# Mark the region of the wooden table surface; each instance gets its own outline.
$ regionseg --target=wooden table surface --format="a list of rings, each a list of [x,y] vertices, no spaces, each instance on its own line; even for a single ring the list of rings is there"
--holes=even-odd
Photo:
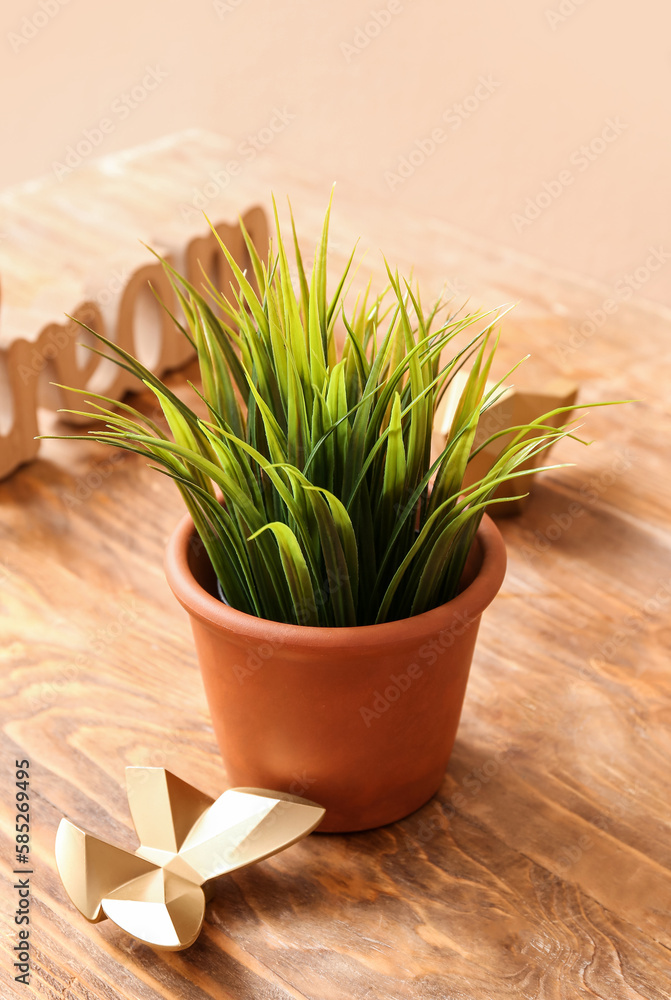
[[[357,236],[372,250],[365,265],[380,279],[379,246],[402,268],[413,264],[427,296],[447,279],[459,297],[480,304],[519,301],[514,318],[506,320],[500,365],[532,351],[531,380],[562,374],[580,380],[582,400],[634,397],[640,402],[591,412],[585,430],[595,444],[561,443],[554,456],[577,465],[543,474],[522,518],[501,522],[510,558],[503,590],[484,616],[456,747],[439,795],[420,811],[393,826],[362,834],[313,836],[272,859],[218,881],[198,943],[184,953],[160,953],[131,939],[109,921],[90,926],[69,904],[54,867],[54,836],[61,815],[121,847],[135,848],[123,783],[125,765],[164,765],[213,796],[226,787],[186,619],[169,592],[162,571],[162,548],[182,509],[175,489],[137,457],[115,455],[96,446],[48,442],[37,460],[0,485],[0,649],[3,689],[2,994],[83,1000],[185,998],[448,1000],[668,998],[671,994],[671,686],[669,672],[671,585],[671,470],[669,466],[669,318],[664,312],[621,300],[605,322],[584,326],[610,293],[469,237],[435,220],[410,217],[390,199],[377,205],[346,189],[338,189],[334,212],[334,264],[339,264]],[[14,874],[14,760],[31,761],[31,985],[12,982],[11,951],[16,942]],[[267,205],[269,189],[290,193],[306,245],[316,236],[329,185],[265,156],[231,190],[231,205],[253,193]],[[185,372],[171,379],[183,388]]]

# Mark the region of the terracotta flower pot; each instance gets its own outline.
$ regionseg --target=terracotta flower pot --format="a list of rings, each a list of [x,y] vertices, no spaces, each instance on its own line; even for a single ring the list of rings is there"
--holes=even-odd
[[[399,819],[420,807],[439,789],[455,739],[481,614],[496,595],[505,575],[506,555],[500,532],[487,516],[481,523],[458,597],[444,605],[409,619],[362,627],[325,628],[288,625],[251,616],[227,606],[217,599],[215,574],[190,518],[185,516],[170,539],[166,556],[166,574],[172,591],[189,614],[214,727],[229,780],[235,786],[262,787],[292,792],[322,804],[327,810],[320,831],[352,831],[377,827]]]

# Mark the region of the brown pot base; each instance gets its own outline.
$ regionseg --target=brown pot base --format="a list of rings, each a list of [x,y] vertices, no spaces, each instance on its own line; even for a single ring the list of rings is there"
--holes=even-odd
[[[214,573],[189,517],[180,522],[169,543],[166,556],[166,575],[174,594],[189,614],[214,727],[230,785],[276,789],[309,798],[327,808],[320,832],[341,832],[368,829],[392,823],[421,807],[440,787],[456,735],[481,614],[502,585],[506,563],[505,547],[497,527],[485,516],[477,534],[467,585],[452,602],[410,619],[358,628],[318,628],[283,624],[249,616],[218,601]]]

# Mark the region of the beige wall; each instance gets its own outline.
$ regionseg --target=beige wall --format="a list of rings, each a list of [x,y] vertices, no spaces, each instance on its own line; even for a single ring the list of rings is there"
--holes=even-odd
[[[104,4],[96,0],[4,0],[1,13],[3,128],[0,187],[47,172],[106,118],[98,151],[110,152],[195,124],[232,136],[241,166],[269,141],[277,155],[308,160],[323,173],[325,194],[332,179],[366,189],[374,198],[432,213],[474,232],[613,286],[622,298],[634,284],[639,295],[671,305],[671,156],[671,9],[667,0],[463,0],[459,3],[430,0],[327,0],[121,0]],[[147,66],[160,71],[147,77]]]

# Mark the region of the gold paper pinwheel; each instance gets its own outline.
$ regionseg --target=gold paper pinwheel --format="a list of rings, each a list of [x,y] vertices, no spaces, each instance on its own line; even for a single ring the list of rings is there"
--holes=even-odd
[[[55,851],[58,870],[67,893],[78,910],[92,923],[108,917],[126,931],[152,946],[173,950],[188,948],[196,939],[202,927],[209,880],[262,860],[285,849],[310,833],[321,821],[325,810],[313,802],[288,794],[256,788],[233,788],[224,792],[216,801],[163,768],[127,767],[126,776],[130,811],[140,844],[134,854],[115,847],[83,831],[64,818],[58,828]]]

